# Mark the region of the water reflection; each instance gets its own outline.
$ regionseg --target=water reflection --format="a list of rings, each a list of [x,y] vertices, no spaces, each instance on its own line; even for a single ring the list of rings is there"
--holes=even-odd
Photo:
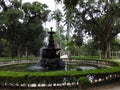
[[[99,68],[100,68],[100,67],[93,65],[81,64],[77,64],[67,63],[65,64],[65,68],[66,72],[68,70],[76,70],[80,71],[89,70],[93,70]]]
[[[77,63],[71,63],[65,62],[65,71],[71,70],[76,71],[76,70],[80,71],[89,70],[93,70],[97,68],[101,68],[101,67],[93,65],[83,64],[78,63],[80,64]],[[30,66],[26,68],[30,71],[42,71],[44,69],[42,67],[35,65],[34,66]]]

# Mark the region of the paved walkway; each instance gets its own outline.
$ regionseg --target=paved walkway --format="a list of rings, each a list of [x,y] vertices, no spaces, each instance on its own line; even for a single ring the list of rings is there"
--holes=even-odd
[[[120,90],[120,82],[114,82],[112,83],[101,85],[96,86],[88,88],[87,90]]]

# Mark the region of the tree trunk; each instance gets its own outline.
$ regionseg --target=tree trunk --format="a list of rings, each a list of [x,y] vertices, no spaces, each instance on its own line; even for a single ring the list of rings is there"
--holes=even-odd
[[[12,40],[10,43],[9,49],[10,47],[10,57],[14,58],[15,57],[15,53],[16,49],[14,46],[14,42]]]
[[[17,51],[17,55],[20,60],[21,54],[21,45],[18,45]]]
[[[28,47],[26,47],[26,51],[25,54],[28,59]]]
[[[101,50],[102,50],[102,51],[101,55],[103,59],[106,59],[111,58],[111,48],[110,41],[108,41],[105,43],[104,44]]]
[[[68,22],[67,29],[67,41],[70,42],[70,22]],[[68,58],[70,56],[70,52],[71,51],[67,50]]]

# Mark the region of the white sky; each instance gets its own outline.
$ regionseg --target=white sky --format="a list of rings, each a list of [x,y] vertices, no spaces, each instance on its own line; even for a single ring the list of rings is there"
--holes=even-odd
[[[30,2],[39,1],[41,3],[47,4],[48,5],[50,10],[55,10],[55,4],[54,0],[22,0],[23,4],[25,2]]]

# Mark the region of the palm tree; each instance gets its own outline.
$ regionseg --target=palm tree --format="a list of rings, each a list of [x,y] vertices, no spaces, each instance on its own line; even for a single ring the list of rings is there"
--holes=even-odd
[[[52,18],[56,20],[56,29],[59,36],[60,40],[59,44],[61,48],[61,34],[60,25],[60,21],[61,21],[63,16],[60,10],[58,9],[55,11],[53,11]]]
[[[65,15],[65,19],[64,21],[66,26],[67,26],[67,35],[66,35],[67,36],[66,38],[67,38],[67,42],[70,42],[71,41],[71,38],[70,38],[70,33],[72,30],[71,29],[73,27],[73,21],[72,22],[73,14],[74,12],[73,12],[75,8],[74,7],[76,5],[76,2],[78,2],[78,0],[55,0],[58,4],[59,2],[63,2],[66,5],[64,6],[64,11],[66,12],[64,14]],[[68,56],[70,56],[70,53],[69,50],[67,51]],[[74,6],[72,4],[74,4]],[[75,4],[74,4],[75,3]],[[71,6],[72,6],[72,7]]]

